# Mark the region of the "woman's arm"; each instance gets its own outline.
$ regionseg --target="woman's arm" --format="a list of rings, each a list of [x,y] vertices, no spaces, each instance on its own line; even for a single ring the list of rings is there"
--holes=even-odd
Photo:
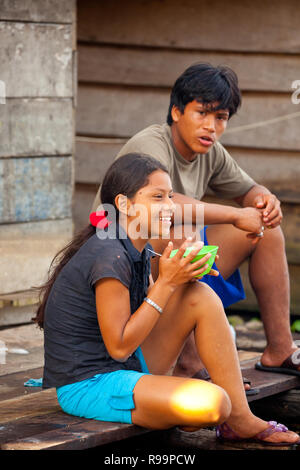
[[[104,343],[111,357],[119,361],[126,361],[129,357],[146,338],[160,317],[160,313],[152,306],[145,302],[131,315],[129,290],[119,280],[112,278],[106,278],[98,281],[95,285],[97,316]],[[173,245],[169,244],[160,259],[160,273],[156,281],[151,288],[150,298],[163,309],[177,286],[193,280],[194,276],[201,274],[207,267],[206,262],[210,255],[192,264],[190,262],[202,246],[203,242],[197,242],[194,249],[187,257],[182,258],[190,239],[182,244],[174,258],[169,258]]]
[[[98,320],[102,336],[106,347],[109,353],[115,360],[123,362],[133,353],[149,334],[159,318],[159,312],[147,303],[143,302],[141,306],[131,315],[129,291],[120,281],[111,278],[107,278],[99,281],[96,285],[96,303]],[[157,281],[151,290],[151,299],[155,302],[162,308],[164,308],[173,291],[172,287],[161,281]]]
[[[149,282],[148,293],[149,293],[151,289],[154,285],[154,283],[153,278],[151,273],[149,277]]]

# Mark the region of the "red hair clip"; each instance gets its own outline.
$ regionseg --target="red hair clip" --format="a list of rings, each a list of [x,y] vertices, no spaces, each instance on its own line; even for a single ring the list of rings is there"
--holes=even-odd
[[[98,228],[103,229],[107,228],[112,222],[113,221],[109,221],[106,217],[107,215],[107,211],[102,210],[100,211],[92,212],[89,217],[90,223],[94,226]]]

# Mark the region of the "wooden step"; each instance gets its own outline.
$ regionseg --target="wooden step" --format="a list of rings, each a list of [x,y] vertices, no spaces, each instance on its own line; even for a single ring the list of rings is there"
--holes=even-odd
[[[103,422],[75,417],[66,414],[61,410],[57,401],[55,389],[42,390],[41,387],[25,387],[24,383],[31,378],[38,379],[43,376],[43,335],[33,324],[0,331],[0,339],[6,345],[8,350],[5,363],[0,365],[0,450],[36,450],[40,449],[81,450],[103,446],[133,437],[142,438],[145,433],[153,433],[148,439],[160,439],[160,431],[151,431],[135,425]],[[298,377],[259,371],[254,368],[254,364],[260,359],[261,352],[239,350],[238,353],[243,376],[251,380],[252,386],[259,389],[259,395],[248,396],[248,401],[252,404],[264,402],[270,397],[276,397],[288,390],[292,390],[300,387],[300,381]],[[209,429],[203,429],[194,434],[184,434],[178,442],[178,446],[189,443],[198,449],[204,449],[219,448],[220,444],[216,442],[214,432]],[[18,348],[26,350],[29,354],[15,354]],[[174,429],[164,435],[174,438]],[[299,416],[299,403],[293,409]]]
[[[296,444],[290,447],[282,446],[276,446],[266,445],[254,442],[252,443],[235,441],[237,442],[222,442],[217,440],[215,430],[206,428],[193,432],[184,432],[176,428],[164,433],[164,439],[167,445],[177,446],[178,450],[183,447],[188,453],[188,449],[198,450],[232,450],[230,451],[237,450],[279,450],[283,451],[300,449]]]
[[[135,425],[103,422],[73,417],[62,412],[57,402],[55,389],[42,390],[38,387],[24,387],[24,382],[30,378],[40,378],[42,371],[41,367],[29,370],[0,376],[0,450],[24,450],[53,449],[75,450],[92,448],[131,437],[141,435],[150,431]],[[259,394],[247,397],[249,401],[254,401],[300,386],[300,379],[296,377],[258,371],[253,368],[255,363],[260,356],[256,353],[240,352],[240,357],[252,357],[241,362],[242,374],[252,381],[252,387],[259,388]],[[181,436],[179,445],[193,444],[196,448],[220,448],[220,444],[215,441],[215,433],[207,428],[195,433],[185,433]],[[170,430],[171,444],[174,436]],[[239,448],[235,445],[224,448]],[[255,443],[254,449],[259,448]]]
[[[252,402],[267,397],[272,396],[285,391],[300,387],[300,377],[290,375],[268,372],[261,371],[254,368],[255,364],[259,358],[259,357],[245,361],[241,363],[242,375],[250,379],[252,388],[258,388],[260,394],[248,396],[248,402]]]
[[[42,390],[38,387],[24,387],[24,372],[0,377],[0,450],[26,450],[59,449],[69,450],[80,449],[85,449],[105,444],[148,432],[148,430],[129,424],[109,423],[75,417],[65,414],[61,409],[57,401],[55,389]],[[19,392],[20,396],[2,400],[6,397],[9,383],[13,395]],[[39,375],[40,369],[30,371],[32,376]],[[29,391],[24,396],[22,388]]]

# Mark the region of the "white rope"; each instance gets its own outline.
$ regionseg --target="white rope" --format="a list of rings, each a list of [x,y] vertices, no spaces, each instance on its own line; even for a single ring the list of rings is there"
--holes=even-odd
[[[300,117],[300,112],[295,112],[297,113],[292,113],[275,118],[268,120],[255,123],[236,127],[231,129],[226,129],[226,134],[231,133],[239,132],[242,131],[256,128],[265,126],[271,124],[298,117]]]

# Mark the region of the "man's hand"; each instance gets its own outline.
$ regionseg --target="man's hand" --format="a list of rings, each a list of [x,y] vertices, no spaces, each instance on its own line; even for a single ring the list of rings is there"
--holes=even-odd
[[[258,243],[261,238],[256,235],[260,233],[264,230],[261,211],[253,207],[245,207],[241,209],[237,209],[237,214],[234,220],[233,225],[241,230],[249,232],[246,237],[252,239],[252,243],[254,244]]]
[[[253,233],[260,233],[263,225],[261,212],[257,209],[253,207],[246,207],[242,208],[236,209],[236,215],[233,222],[233,225],[241,230]]]
[[[256,196],[253,202],[256,208],[261,210],[263,219],[263,225],[268,228],[274,228],[280,225],[283,217],[282,212],[280,206],[280,202],[274,194],[263,194],[263,193]]]

